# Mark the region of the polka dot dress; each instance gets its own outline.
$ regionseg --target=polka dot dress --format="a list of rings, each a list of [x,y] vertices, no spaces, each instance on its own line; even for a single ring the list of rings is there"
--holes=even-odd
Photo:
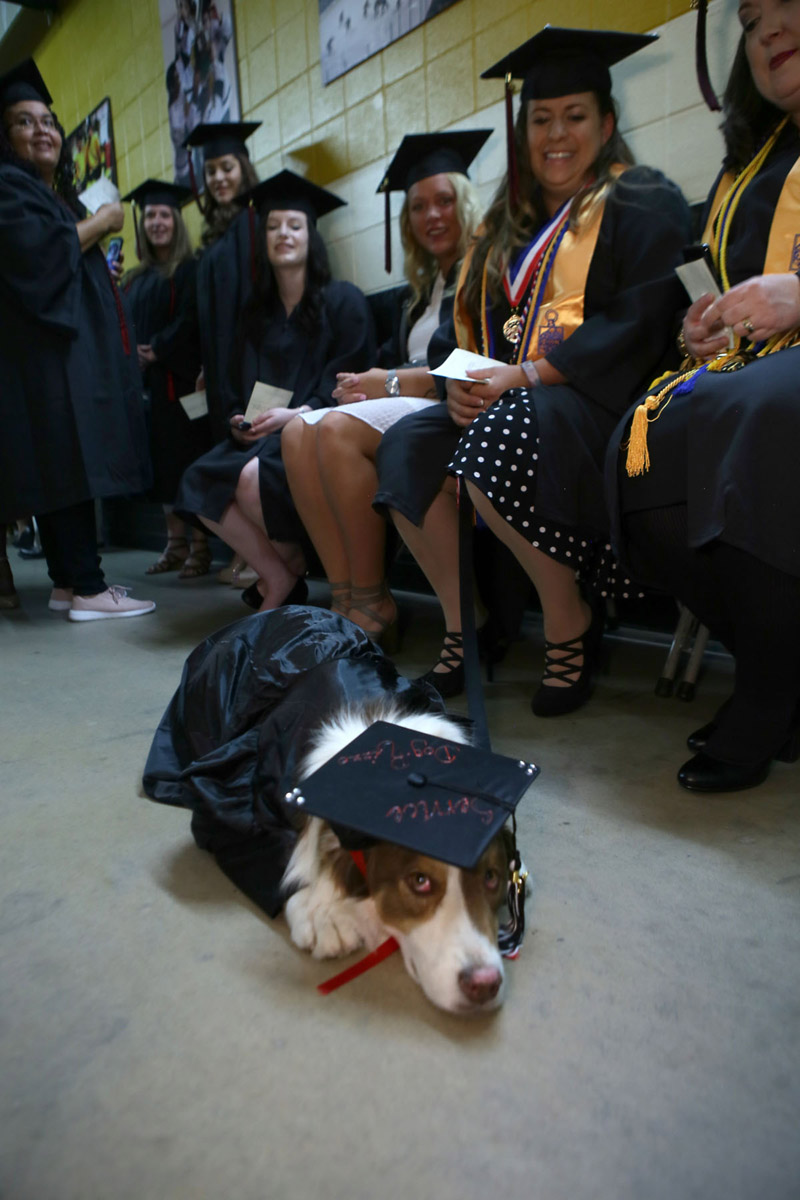
[[[535,511],[537,464],[541,450],[535,406],[523,398],[525,393],[516,392],[517,398],[499,401],[481,418],[477,418],[465,429],[449,469],[478,487],[491,502],[496,511],[531,545],[559,562],[574,568],[579,578],[588,590],[601,596],[619,598],[640,597],[644,594],[622,574],[610,545],[576,528],[556,524]]]

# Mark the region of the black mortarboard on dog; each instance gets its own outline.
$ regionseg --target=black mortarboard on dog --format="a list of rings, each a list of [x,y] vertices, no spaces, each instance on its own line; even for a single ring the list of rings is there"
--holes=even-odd
[[[273,209],[296,210],[305,212],[314,225],[319,218],[339,207],[345,206],[346,202],[333,193],[288,169],[284,169],[236,198],[243,203],[252,202],[258,212],[263,213]]]
[[[54,102],[33,59],[29,58],[20,63],[0,77],[0,111],[13,104],[26,100],[33,100],[41,102],[49,106]]]
[[[137,217],[137,208],[143,215],[146,205],[165,205],[178,210],[192,197],[192,190],[185,186],[159,180],[147,179],[122,198],[126,202],[132,202],[137,255],[141,259],[141,249],[139,225]]]
[[[438,174],[456,173],[468,176],[468,169],[491,133],[491,129],[474,130],[406,135],[385,172],[377,192],[385,194],[385,270],[391,272],[391,228],[390,195],[392,191],[408,191],[414,183]]]
[[[547,24],[542,30],[482,73],[481,79],[504,78],[506,85],[506,128],[509,166],[508,174],[512,205],[516,203],[518,183],[514,147],[511,80],[522,79],[521,101],[550,99],[581,92],[611,92],[610,67],[656,40],[658,35],[554,27]]]
[[[536,765],[382,721],[373,724],[285,797],[288,808],[300,810],[327,820],[347,850],[362,850],[378,841],[387,841],[465,869],[473,869],[496,834],[514,814],[520,799],[540,770]]]

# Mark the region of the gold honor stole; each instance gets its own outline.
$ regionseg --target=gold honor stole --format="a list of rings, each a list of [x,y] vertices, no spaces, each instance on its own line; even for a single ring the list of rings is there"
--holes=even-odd
[[[521,337],[513,357],[513,363],[539,359],[570,337],[583,322],[586,282],[596,246],[609,189],[605,187],[589,198],[579,214],[575,228],[568,228],[559,241],[562,226],[560,222],[553,230],[536,276]],[[482,325],[480,345],[471,320],[463,305],[463,288],[474,251],[471,246],[462,264],[454,309],[454,322],[459,348],[489,353],[486,327],[488,256],[482,275]],[[613,164],[610,172],[616,180],[628,167],[622,164]],[[569,211],[563,219],[569,223]],[[543,283],[543,295],[537,294]]]
[[[626,471],[632,477],[649,471],[650,459],[647,444],[647,428],[650,422],[659,418],[666,409],[672,396],[690,391],[699,375],[707,371],[714,373],[741,369],[758,358],[798,344],[800,331],[799,327],[768,339],[757,348],[737,335],[732,349],[723,352],[708,363],[686,357],[679,373],[670,372],[653,381],[649,390],[664,385],[657,394],[647,396],[634,412],[627,448]],[[788,117],[782,120],[748,166],[738,175],[727,171],[719,181],[711,206],[703,237],[708,244],[724,291],[730,287],[727,271],[727,242],[734,214],[743,193],[760,170],[787,122]],[[800,156],[793,165],[784,181],[770,227],[762,274],[800,272]]]

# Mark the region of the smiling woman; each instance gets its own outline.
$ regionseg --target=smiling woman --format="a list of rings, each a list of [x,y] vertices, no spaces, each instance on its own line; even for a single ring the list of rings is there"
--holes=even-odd
[[[97,551],[94,498],[136,493],[146,487],[148,470],[138,371],[132,350],[129,318],[97,242],[106,234],[122,228],[122,204],[105,204],[87,218],[75,197],[63,131],[50,107],[51,97],[32,59],[0,78],[0,477],[0,523],[35,513],[53,587],[49,606],[76,621],[143,615],[156,605],[127,597],[125,589],[106,586]]]

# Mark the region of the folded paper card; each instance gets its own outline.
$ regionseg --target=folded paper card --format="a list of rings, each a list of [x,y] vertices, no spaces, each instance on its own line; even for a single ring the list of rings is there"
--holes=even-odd
[[[180,397],[179,401],[187,416],[191,420],[195,420],[205,416],[208,412],[207,392],[203,390],[191,393]]]
[[[90,214],[95,214],[102,205],[120,202],[120,194],[113,182],[105,176],[102,176],[79,195],[79,199]]]
[[[722,294],[718,283],[708,265],[703,259],[699,258],[675,267],[676,273],[680,279],[692,303],[709,293],[716,299]],[[729,348],[733,349],[734,341],[733,330],[727,326]]]
[[[258,417],[277,407],[289,407],[293,394],[291,390],[279,388],[260,382],[255,382],[244,416],[245,420],[251,423]]]
[[[458,348],[454,350],[440,366],[431,370],[430,374],[467,382],[475,382],[465,373],[469,370],[479,370],[509,365],[497,360]]]

